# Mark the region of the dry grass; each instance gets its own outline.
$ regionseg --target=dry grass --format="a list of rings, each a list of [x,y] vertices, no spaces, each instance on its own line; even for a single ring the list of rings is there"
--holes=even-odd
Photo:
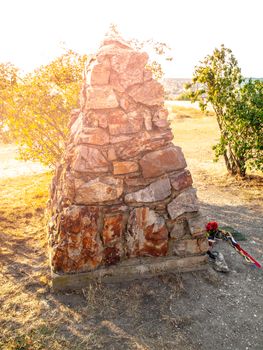
[[[0,191],[1,195],[0,210],[0,232],[4,232],[12,236],[21,237],[28,237],[28,234],[32,235],[37,232],[43,230],[43,214],[48,198],[48,189],[51,179],[51,173],[47,173],[31,176],[27,176],[5,179],[0,181]]]
[[[170,109],[170,117],[173,118],[179,119],[192,118],[202,118],[206,116],[214,116],[214,112],[210,111],[205,113],[200,110],[196,108],[186,107],[176,105],[172,105],[169,109]]]
[[[0,191],[1,195],[0,210],[0,278],[1,288],[0,301],[2,306],[0,310],[0,318],[3,331],[0,336],[0,349],[38,349],[42,339],[51,331],[49,325],[37,318],[40,313],[42,308],[37,296],[45,291],[48,287],[45,249],[46,245],[46,234],[44,212],[48,196],[48,185],[50,182],[51,174],[43,174],[27,177],[18,177],[0,181]]]

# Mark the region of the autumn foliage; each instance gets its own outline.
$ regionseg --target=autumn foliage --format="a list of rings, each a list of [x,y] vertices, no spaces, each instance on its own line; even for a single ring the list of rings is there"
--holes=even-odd
[[[69,50],[46,66],[41,67],[23,77],[19,76],[18,70],[12,64],[1,64],[0,76],[1,99],[0,104],[1,117],[0,121],[1,135],[4,140],[10,140],[18,144],[21,158],[25,160],[29,159],[39,161],[44,164],[52,166],[58,161],[63,151],[68,131],[67,123],[69,119],[70,111],[78,106],[78,100],[84,66],[86,57]]]

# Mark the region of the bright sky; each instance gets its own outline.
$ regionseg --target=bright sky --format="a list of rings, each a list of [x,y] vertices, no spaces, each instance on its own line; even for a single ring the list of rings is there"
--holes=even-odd
[[[191,77],[195,65],[208,54],[212,53],[213,49],[223,43],[232,50],[238,61],[244,76],[263,77],[263,0],[111,0],[0,0],[0,62],[10,61],[24,70],[29,71],[42,64],[46,64],[58,55],[62,53],[61,42],[64,42],[66,47],[82,53],[95,52],[111,22],[115,22],[124,38],[153,39],[166,42],[171,47],[174,58],[173,62],[165,64],[164,69],[167,77]]]

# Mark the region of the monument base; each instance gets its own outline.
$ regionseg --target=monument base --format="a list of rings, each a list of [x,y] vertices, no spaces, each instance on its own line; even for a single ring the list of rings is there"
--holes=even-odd
[[[90,282],[98,281],[102,282],[111,283],[127,281],[143,278],[149,278],[155,276],[173,272],[173,273],[194,271],[207,269],[208,266],[207,261],[207,255],[206,255],[175,258],[176,257],[142,258],[137,258],[124,261],[117,265],[99,268],[93,271],[74,273],[69,274],[63,273],[61,274],[52,272],[52,286],[54,291],[73,290],[84,288],[89,285]]]

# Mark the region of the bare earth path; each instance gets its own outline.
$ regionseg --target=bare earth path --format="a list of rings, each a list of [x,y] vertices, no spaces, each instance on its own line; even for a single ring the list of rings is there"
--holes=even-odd
[[[19,208],[13,210],[16,220],[6,216],[6,208],[9,192],[4,182],[0,182],[1,199],[0,216],[0,246],[0,349],[105,349],[109,350],[130,349],[229,350],[263,350],[263,270],[254,268],[248,264],[226,243],[220,243],[218,249],[222,251],[231,270],[229,274],[221,274],[213,271],[183,274],[172,274],[143,281],[137,281],[115,285],[96,284],[77,292],[53,294],[49,287],[49,271],[47,265],[43,212],[37,201],[39,194],[27,201],[33,182],[34,186],[43,187],[43,175],[32,177],[29,183],[25,178],[21,185],[25,202],[25,209],[31,207],[22,215]],[[218,136],[214,118],[193,119],[187,118],[172,123],[175,135],[175,144],[182,146],[197,188],[201,205],[208,218],[233,227],[244,233],[248,239],[241,245],[263,264],[263,208],[262,195],[263,183],[262,178],[253,178],[249,181],[233,181],[225,175],[223,163],[213,164],[211,146]],[[20,231],[18,224],[23,218],[24,225]],[[14,178],[7,186],[15,186]],[[16,235],[11,233],[16,229]]]
[[[204,118],[200,120],[194,119],[174,122],[175,143],[182,146],[198,191],[198,195],[202,208],[209,220],[215,220],[224,225],[232,226],[245,234],[247,238],[247,242],[242,242],[242,247],[247,250],[262,263],[263,255],[263,181],[252,177],[250,181],[234,181],[226,175],[223,162],[213,163],[213,155],[210,146],[215,143],[218,136],[216,132],[217,128],[214,118]],[[199,321],[194,323],[193,327],[190,327],[193,339],[199,339],[202,344],[201,349],[263,349],[263,335],[262,331],[263,319],[263,271],[247,265],[241,257],[223,241],[217,249],[223,252],[231,270],[228,275],[217,275],[219,285],[215,288],[201,284],[194,287],[193,293],[197,293],[200,298],[197,304],[201,303],[202,307],[193,312]],[[203,306],[208,310],[208,314],[201,311]],[[191,307],[194,307],[194,300],[192,299]]]

